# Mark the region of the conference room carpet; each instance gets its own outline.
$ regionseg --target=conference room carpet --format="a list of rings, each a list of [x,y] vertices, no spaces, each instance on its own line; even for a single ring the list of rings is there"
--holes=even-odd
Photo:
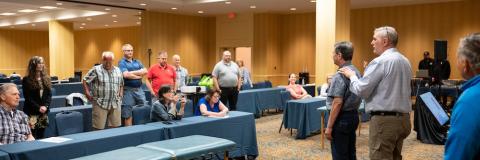
[[[267,159],[307,159],[324,160],[331,159],[330,145],[328,140],[325,140],[325,148],[321,150],[320,133],[302,140],[297,140],[292,136],[290,135],[290,131],[283,129],[279,135],[278,131],[282,118],[282,114],[277,113],[264,116],[260,118],[256,119],[256,124],[257,136],[259,151],[259,155],[258,159],[262,160]],[[412,131],[408,138],[404,141],[403,154],[403,159],[413,160],[417,159],[422,160],[434,160],[443,159],[444,145],[438,145],[424,144],[417,140],[416,139],[416,132]],[[357,129],[357,159],[362,160],[368,160],[368,122],[365,123],[362,123],[361,135],[359,137]],[[293,131],[293,135],[295,135],[295,131]]]

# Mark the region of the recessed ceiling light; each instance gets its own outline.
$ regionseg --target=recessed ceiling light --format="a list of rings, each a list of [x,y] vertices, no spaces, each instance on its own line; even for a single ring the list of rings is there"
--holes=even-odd
[[[63,5],[63,3],[56,3],[56,5]]]
[[[86,23],[81,23],[81,25],[86,25]]]
[[[56,9],[58,7],[50,6],[43,6],[39,8],[46,9]]]
[[[142,23],[140,22],[136,22],[136,24],[140,25]]]
[[[139,20],[143,19],[141,18],[143,17],[138,17]]]
[[[38,10],[26,9],[22,9],[24,10],[18,10],[18,12],[27,13],[34,12]]]
[[[140,12],[139,10],[138,14],[142,14],[141,10]]]
[[[106,11],[110,11],[112,9],[109,8],[105,8]]]
[[[110,25],[106,24],[103,26],[107,27]]]
[[[177,10],[177,8],[173,7],[174,8],[170,8],[173,10]]]
[[[82,29],[85,28],[81,26],[78,28]]]
[[[138,5],[145,6],[148,4],[142,3],[141,3]]]
[[[199,14],[203,14],[205,12],[203,11],[198,11]]]
[[[89,17],[85,19],[88,21],[91,21],[93,19]]]
[[[114,23],[119,22],[115,20],[114,22],[113,20]]]
[[[317,1],[315,0],[310,0],[310,2],[315,3]]]
[[[226,1],[225,4],[231,4],[231,1]]]
[[[6,12],[4,13],[0,13],[0,15],[5,16],[9,16],[17,14],[15,13]]]
[[[251,9],[255,9],[257,7],[255,5],[251,5],[250,7]]]
[[[35,24],[31,24],[32,27],[35,27],[37,25]]]
[[[116,17],[118,16],[114,14],[113,16],[112,14],[112,17]]]
[[[290,8],[290,10],[295,11],[297,9],[295,8]]]

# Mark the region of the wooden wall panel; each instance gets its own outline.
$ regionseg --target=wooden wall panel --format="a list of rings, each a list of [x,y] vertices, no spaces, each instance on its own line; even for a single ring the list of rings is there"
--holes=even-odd
[[[49,43],[50,75],[52,76],[56,76],[60,79],[67,79],[74,76],[74,58],[75,60],[74,51],[74,35],[73,22],[64,22],[53,20],[48,22],[49,28]]]
[[[252,49],[252,77],[254,82],[257,81],[270,80],[274,85],[279,83],[275,78],[281,69],[281,57],[279,54],[280,37],[279,33],[280,29],[280,25],[279,20],[280,16],[276,14],[255,14],[254,17],[254,45]]]
[[[315,17],[315,13],[306,13],[302,14],[296,14],[282,15],[281,23],[282,29],[280,33],[281,37],[280,54],[282,59],[281,63],[282,65],[282,69],[280,73],[282,81],[281,85],[282,84],[287,82],[289,73],[308,72],[310,73],[310,82],[314,84],[315,70]]]
[[[75,31],[75,70],[81,70],[83,75],[96,63],[101,63],[101,56],[103,51],[110,51],[114,52],[115,56],[115,66],[119,60],[123,57],[123,53],[121,49],[122,45],[126,43],[130,43],[134,48],[134,57],[141,60],[144,65],[148,65],[148,63],[145,59],[146,51],[140,50],[140,29],[139,25],[134,27],[111,28],[105,29],[83,30],[79,31]]]
[[[49,65],[49,55],[48,57],[49,49],[49,36],[47,31],[30,31],[18,30],[0,29],[0,73],[5,73],[3,74],[9,75],[13,72],[20,73],[23,77],[25,74],[29,59],[33,56],[42,56],[46,62],[47,69]]]
[[[456,59],[456,52],[460,38],[474,32],[480,32],[480,22],[477,20],[478,10],[480,10],[480,1],[468,0],[464,1],[440,3],[403,6],[360,9],[352,10],[351,14],[351,39],[355,46],[355,52],[356,54],[354,64],[360,66],[360,60],[371,60],[376,57],[373,53],[370,43],[372,38],[374,28],[386,25],[394,26],[399,34],[399,41],[398,48],[410,61],[414,74],[417,69],[419,61],[424,58],[422,54],[426,50],[431,52],[432,58],[434,49],[433,42],[436,39],[441,39],[448,40],[448,59],[451,65],[452,71],[450,78],[455,79],[460,79],[460,73],[455,69]]]
[[[286,15],[278,14],[256,14],[254,17],[254,45],[252,55],[252,67],[253,81],[257,81],[270,80],[274,86],[279,85],[285,85],[288,80],[288,74],[293,72],[297,73],[301,71],[308,71],[312,74],[310,78],[314,78],[315,66],[315,13],[307,13],[305,14],[290,14]]]
[[[213,68],[212,60],[215,56],[215,52],[212,52],[212,41],[215,42],[215,36],[214,32],[215,26],[214,20],[210,17],[203,17],[179,15],[165,13],[149,12],[144,12],[144,18],[142,18],[142,33],[144,41],[144,48],[151,48],[153,52],[151,59],[152,66],[156,62],[157,53],[161,51],[167,51],[169,56],[169,61],[171,61],[171,56],[178,53],[181,57],[183,66],[187,68],[191,74],[196,75],[206,72],[210,72]]]

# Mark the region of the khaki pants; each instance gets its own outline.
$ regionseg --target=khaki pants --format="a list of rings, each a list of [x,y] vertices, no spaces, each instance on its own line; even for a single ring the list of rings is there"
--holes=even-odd
[[[121,107],[119,106],[118,105],[116,109],[112,108],[108,110],[102,108],[95,103],[93,103],[92,106],[92,124],[93,128],[98,129],[104,129],[108,118],[108,126],[111,127],[119,127],[121,124]]]
[[[405,114],[400,116],[384,116],[376,115],[371,118],[369,132],[369,153],[370,159],[375,160],[382,160],[386,159],[391,160],[401,160],[402,158],[401,153],[404,139],[410,134],[411,130],[410,118],[409,114]]]

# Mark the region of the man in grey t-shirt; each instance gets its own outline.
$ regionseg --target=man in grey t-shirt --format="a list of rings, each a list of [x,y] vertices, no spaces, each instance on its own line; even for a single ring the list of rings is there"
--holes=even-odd
[[[325,134],[327,139],[331,140],[332,156],[333,159],[356,159],[356,151],[355,147],[356,139],[355,131],[358,126],[359,120],[357,111],[362,99],[349,90],[350,80],[340,73],[336,73],[332,78],[328,91],[327,98],[327,106],[330,106],[331,110]],[[351,61],[354,49],[351,42],[343,41],[344,42],[339,42],[334,45],[333,58],[334,63],[340,68],[347,67],[355,72],[356,76],[361,77],[360,73],[356,67],[352,65]]]
[[[222,61],[218,62],[215,66],[212,72],[212,75],[214,83],[214,89],[221,91],[221,96],[220,101],[225,104],[228,104],[229,110],[236,110],[236,103],[241,85],[240,77],[241,79],[239,68],[237,64],[231,61],[231,54],[228,50],[223,52],[223,57]]]

